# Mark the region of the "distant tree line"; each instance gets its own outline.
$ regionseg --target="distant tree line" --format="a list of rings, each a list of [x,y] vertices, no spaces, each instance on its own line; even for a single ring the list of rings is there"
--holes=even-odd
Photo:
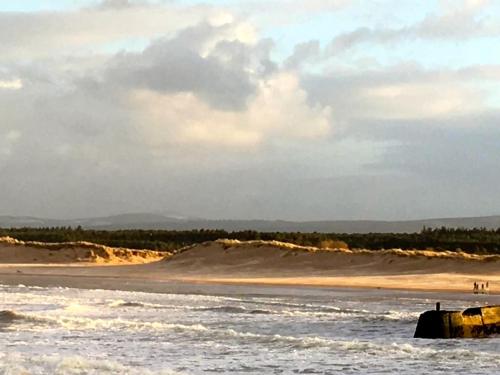
[[[224,238],[235,239],[244,241],[251,240],[274,240],[292,243],[305,246],[320,246],[331,243],[344,243],[351,249],[359,248],[376,250],[396,248],[407,249],[431,249],[439,251],[447,250],[456,251],[460,250],[472,253],[493,253],[500,254],[500,229],[490,230],[482,228],[466,229],[440,228],[436,229],[424,228],[419,233],[371,233],[363,234],[329,233],[273,232],[241,231],[229,232],[222,230],[191,230],[187,231],[157,230],[89,230],[78,227],[52,227],[50,228],[0,228],[0,236],[8,236],[25,241],[58,242],[86,241],[116,247],[124,247],[138,249],[152,249],[162,251],[172,251],[188,245]]]

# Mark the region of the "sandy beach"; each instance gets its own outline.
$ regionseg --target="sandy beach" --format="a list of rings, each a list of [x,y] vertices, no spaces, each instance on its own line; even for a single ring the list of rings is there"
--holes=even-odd
[[[245,242],[222,240],[195,245],[184,249],[175,255],[108,248],[91,244],[55,244],[49,245],[8,241],[4,239],[0,246],[0,283],[48,286],[154,291],[160,291],[165,283],[179,282],[332,287],[375,288],[432,291],[457,291],[470,292],[474,282],[489,282],[491,293],[500,293],[500,261],[498,256],[483,256],[449,252],[387,250],[379,251],[332,249],[320,249],[276,242],[251,241]]]

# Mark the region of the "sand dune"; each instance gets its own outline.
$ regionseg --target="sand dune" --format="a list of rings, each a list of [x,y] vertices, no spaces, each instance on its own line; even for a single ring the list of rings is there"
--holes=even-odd
[[[125,264],[146,263],[159,260],[170,254],[147,250],[136,250],[121,248],[114,248],[87,242],[44,243],[40,242],[27,242],[21,241],[8,237],[0,237],[0,263],[7,264],[28,264],[81,263],[104,264],[108,265]]]
[[[221,240],[194,245],[181,249],[171,256],[164,258],[159,253],[107,248],[103,246],[85,243],[63,244],[35,244],[2,239],[0,243],[0,283],[30,283],[34,285],[43,285],[55,282],[78,287],[98,287],[161,291],[162,283],[175,281],[287,285],[331,286],[352,287],[460,291],[470,292],[474,281],[490,281],[490,292],[500,293],[500,257],[447,252],[387,250],[379,251],[335,249],[321,249],[271,241],[256,241],[242,242],[231,240]],[[92,267],[92,264],[113,264],[122,266],[110,267]],[[81,266],[64,267],[70,262],[83,262]]]
[[[480,255],[448,251],[438,252],[423,250],[404,250],[396,249],[375,251],[369,250],[321,249],[314,247],[307,247],[275,241],[252,241],[242,242],[235,240],[218,240],[213,242],[208,242],[183,249],[176,255],[166,260],[171,270],[196,273],[200,272],[217,274],[230,272],[253,274],[277,274],[284,275],[289,274],[320,275],[324,274],[341,275],[366,274],[375,275],[400,274],[404,273],[465,272],[497,273],[500,265],[500,256],[494,255]]]
[[[273,241],[256,241],[242,242],[231,240],[220,240],[196,245],[185,249],[175,256],[164,261],[164,270],[172,277],[188,281],[202,281],[259,284],[329,286],[408,289],[470,291],[474,281],[490,281],[490,292],[500,292],[500,257],[495,255],[476,255],[459,252],[405,251],[398,249],[375,251],[366,250],[322,249],[301,246]]]

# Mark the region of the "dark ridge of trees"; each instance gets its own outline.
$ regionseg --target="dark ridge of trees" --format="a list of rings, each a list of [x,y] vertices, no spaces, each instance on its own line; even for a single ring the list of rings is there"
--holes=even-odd
[[[172,251],[188,245],[224,238],[243,240],[275,240],[307,246],[318,246],[329,241],[343,241],[351,248],[359,248],[375,250],[395,248],[408,249],[431,249],[439,251],[446,250],[456,251],[461,250],[472,253],[485,253],[500,254],[500,229],[490,230],[484,228],[464,229],[447,228],[443,227],[437,229],[423,228],[419,233],[373,233],[361,234],[331,233],[271,232],[244,231],[230,232],[222,230],[194,230],[184,231],[162,230],[87,230],[80,227],[52,227],[50,228],[0,228],[0,236],[8,236],[25,241],[58,242],[86,241],[116,247],[123,247],[139,249],[152,249],[162,251]]]

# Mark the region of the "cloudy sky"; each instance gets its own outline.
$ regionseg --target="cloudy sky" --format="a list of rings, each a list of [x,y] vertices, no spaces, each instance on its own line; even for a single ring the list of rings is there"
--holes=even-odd
[[[209,218],[320,220],[325,219],[402,219],[500,214],[500,1],[474,0],[162,0],[26,0],[20,1],[0,0],[0,215],[30,215],[60,218],[86,217],[131,212],[162,212]]]

